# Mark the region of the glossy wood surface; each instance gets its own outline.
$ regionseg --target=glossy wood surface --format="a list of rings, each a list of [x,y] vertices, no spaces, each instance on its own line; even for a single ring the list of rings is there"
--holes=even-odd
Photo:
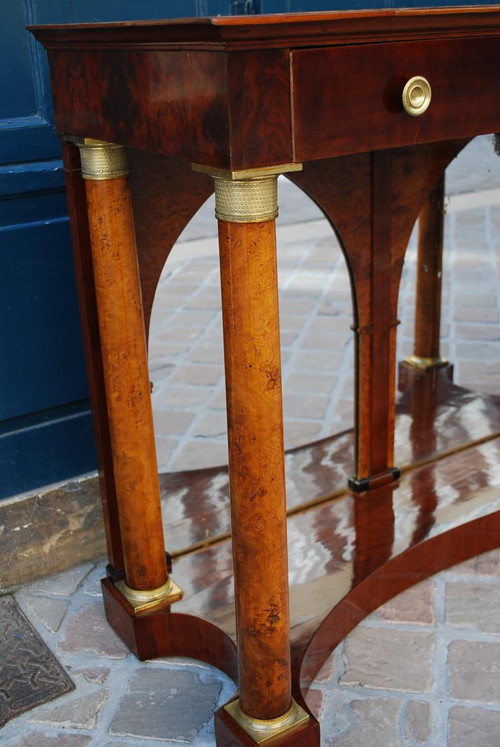
[[[62,93],[55,101],[56,127],[64,133],[84,133],[89,136],[226,169],[242,169],[264,164],[276,164],[293,161],[289,60],[285,50],[265,50],[257,56],[245,53],[229,56],[222,52],[204,51],[193,55],[187,51],[162,51],[146,53],[134,50],[73,50],[53,51],[50,57],[52,87]],[[262,119],[259,113],[265,109],[273,115]],[[249,96],[241,97],[242,89],[248,92]]]
[[[241,706],[247,715],[260,719],[275,719],[290,709],[291,697],[285,479],[275,223],[271,221],[246,224],[219,221],[219,236],[228,430],[229,465],[236,611]]]
[[[404,474],[399,485],[382,488],[362,496],[348,494],[290,517],[288,522],[290,549],[289,563],[292,625],[292,637],[295,647],[302,648],[313,640],[320,618],[325,620],[335,606],[345,597],[349,612],[347,619],[342,618],[331,648],[348,633],[347,622],[353,627],[367,614],[392,596],[432,573],[497,545],[499,524],[500,442],[498,438],[475,448],[411,470]],[[176,577],[184,585],[185,597],[174,610],[198,614],[235,636],[230,542],[228,541],[177,559],[175,566]],[[308,549],[307,557],[295,551],[303,542]],[[358,585],[360,589],[352,601],[348,596]],[[469,519],[474,521],[468,534],[467,523]],[[332,618],[329,624],[334,631],[336,621]],[[200,578],[201,567],[207,570]],[[442,542],[443,552],[438,551]]]
[[[213,192],[213,180],[206,175],[194,172],[189,163],[178,159],[162,156],[156,153],[146,152],[129,149],[128,154],[131,171],[129,182],[131,191],[144,320],[147,335],[156,291],[162,270],[177,239],[191,219]]]
[[[445,185],[443,176],[430,194],[419,216],[418,251],[417,264],[415,320],[413,354],[419,357],[435,359],[440,357],[441,298],[442,280],[442,258],[443,246]]]
[[[109,579],[103,579],[102,584],[105,609],[108,621],[139,659],[144,660],[167,656],[183,656],[195,658],[211,663],[216,662],[218,667],[236,681],[238,676],[236,644],[222,629],[200,618],[184,614],[172,614],[169,608],[164,607],[153,614],[136,613],[128,604]]]
[[[500,81],[497,74],[500,64],[500,47],[497,38],[442,41],[404,42],[377,45],[375,65],[372,45],[305,50],[292,53],[295,159],[304,161],[327,157],[462,137],[495,131],[498,124],[497,102],[500,92]],[[427,78],[433,91],[429,109],[419,116],[410,116],[402,106],[402,91],[408,80],[417,75]],[[474,96],[475,107],[467,106],[472,92]],[[322,117],[315,116],[319,107]],[[335,116],[341,110],[342,117]]]
[[[473,7],[409,9],[360,10],[355,12],[335,11],[316,13],[276,14],[168,20],[76,25],[33,26],[29,29],[49,50],[61,47],[98,48],[104,44],[114,46],[156,49],[261,49],[287,46],[302,47],[403,40],[443,37],[486,36],[497,33],[500,25],[496,7],[486,5]]]
[[[107,404],[121,538],[123,545],[126,584],[134,589],[154,589],[163,585],[167,579],[161,511],[145,337],[130,194],[126,177],[101,181],[85,180],[88,210],[90,239],[93,257],[94,276]]]
[[[412,382],[413,389],[407,390],[398,402],[396,419],[395,448],[396,459],[404,475],[414,465],[438,460],[454,452],[459,453],[471,444],[486,442],[500,434],[500,397],[470,392],[454,385],[440,368],[434,376],[416,378]],[[165,513],[165,528],[169,549],[175,558],[196,549],[226,540],[230,531],[229,486],[227,468],[222,467],[195,471],[159,475]],[[354,468],[355,435],[352,430],[289,451],[285,457],[287,506],[289,516],[315,505],[336,499],[347,491],[347,482]]]
[[[95,137],[220,168],[241,169],[301,161],[490,132],[497,130],[497,101],[500,90],[498,75],[500,25],[498,12],[481,8],[438,12],[418,11],[340,13],[266,17],[260,20],[218,19],[152,24],[106,24],[31,30],[48,47],[57,129],[68,134]],[[414,75],[427,75],[435,92],[429,109],[422,117],[410,117],[401,107],[401,94],[406,81]],[[470,112],[465,104],[472,89],[478,105]],[[373,45],[365,43],[377,41],[377,64],[373,64]],[[205,44],[197,38],[198,32],[205,36]],[[311,48],[321,42],[323,49]],[[322,118],[315,117],[319,106]]]
[[[62,142],[62,149],[69,217],[70,223],[76,281],[86,362],[88,384],[90,393],[104,522],[109,563],[115,568],[122,569],[124,564],[122,543],[120,535],[110,431],[107,413],[105,382],[102,358],[94,277],[86,203],[85,186],[81,174],[80,154],[76,146],[67,142]]]

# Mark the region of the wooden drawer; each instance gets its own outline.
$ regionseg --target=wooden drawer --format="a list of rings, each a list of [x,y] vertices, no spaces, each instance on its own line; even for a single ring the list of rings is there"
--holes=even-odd
[[[500,37],[357,45],[292,51],[293,111],[295,159],[301,161],[384,148],[463,137],[500,131]],[[409,115],[402,106],[402,92],[406,81],[417,75],[425,77],[431,85],[432,99],[426,112],[417,117]]]

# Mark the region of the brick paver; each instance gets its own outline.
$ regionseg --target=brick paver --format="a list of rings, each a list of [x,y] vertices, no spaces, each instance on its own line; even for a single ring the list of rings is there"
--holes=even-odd
[[[395,691],[428,692],[432,684],[432,660],[434,641],[433,635],[429,633],[405,631],[368,626],[359,626],[348,636],[344,650],[345,672],[340,679],[342,685],[358,685],[371,688]],[[390,656],[385,655],[390,650]]]
[[[454,706],[450,712],[449,747],[462,747],[466,745],[477,745],[481,747],[497,747],[500,743],[500,712],[496,711],[476,708]]]
[[[446,589],[446,609],[447,621],[453,625],[464,627],[477,626],[482,632],[500,635],[500,593],[496,593],[490,586],[478,583],[448,583]],[[477,610],[481,609],[481,615],[478,620]]]
[[[500,690],[500,641],[476,640],[455,640],[450,643],[448,650],[448,663],[450,674],[450,694],[453,699],[494,704],[498,702]]]
[[[398,745],[437,747],[486,747],[500,744],[500,649],[498,603],[500,592],[500,551],[495,551],[441,573],[388,603],[365,620],[337,648],[313,684],[309,703],[321,718],[323,746],[370,747]],[[17,601],[75,681],[77,690],[8,722],[0,736],[5,747],[137,747],[160,742],[208,747],[214,744],[211,713],[231,696],[235,686],[214,667],[184,659],[165,659],[142,663],[134,659],[104,621],[98,580],[105,572],[104,564],[85,564],[62,575],[18,590]],[[208,466],[225,461],[225,407],[217,259],[214,222],[206,206],[185,231],[164,272],[153,312],[150,343],[150,359],[160,464],[164,470]],[[330,228],[313,204],[284,182],[279,245],[286,439],[289,446],[331,433],[352,424],[352,340],[350,330],[350,291],[344,260]],[[500,393],[500,372],[497,358],[500,251],[500,164],[486,139],[479,139],[449,170],[448,183],[451,193],[446,224],[443,302],[443,352],[455,363],[456,381],[479,390]],[[399,360],[412,351],[415,247],[414,237],[407,254],[400,296]]]

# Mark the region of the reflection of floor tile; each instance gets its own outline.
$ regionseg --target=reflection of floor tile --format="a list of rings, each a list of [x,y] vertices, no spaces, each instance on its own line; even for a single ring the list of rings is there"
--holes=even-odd
[[[49,701],[73,689],[74,685],[54,656],[20,610],[15,600],[8,595],[0,599],[0,727],[12,718],[24,712]]]

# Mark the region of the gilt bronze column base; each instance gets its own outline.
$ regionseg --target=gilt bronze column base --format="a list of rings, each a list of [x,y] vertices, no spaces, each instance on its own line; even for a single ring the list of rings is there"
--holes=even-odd
[[[169,577],[166,583],[157,588],[149,590],[139,590],[129,587],[124,580],[118,581],[114,584],[117,589],[134,610],[137,613],[167,606],[169,606],[182,598],[183,594],[182,590]]]
[[[215,714],[215,726],[217,745],[221,747],[237,746],[248,747],[255,747],[280,745],[288,747],[317,747],[319,743],[319,725],[315,718],[293,700],[289,710],[281,716],[275,719],[263,720],[250,717],[242,711],[239,699],[235,699],[226,705]]]
[[[439,376],[447,379],[453,382],[454,365],[444,358],[423,358],[413,355],[408,358],[400,362],[398,368],[398,390],[403,393],[411,387],[415,379],[424,377],[430,379],[434,379]]]

